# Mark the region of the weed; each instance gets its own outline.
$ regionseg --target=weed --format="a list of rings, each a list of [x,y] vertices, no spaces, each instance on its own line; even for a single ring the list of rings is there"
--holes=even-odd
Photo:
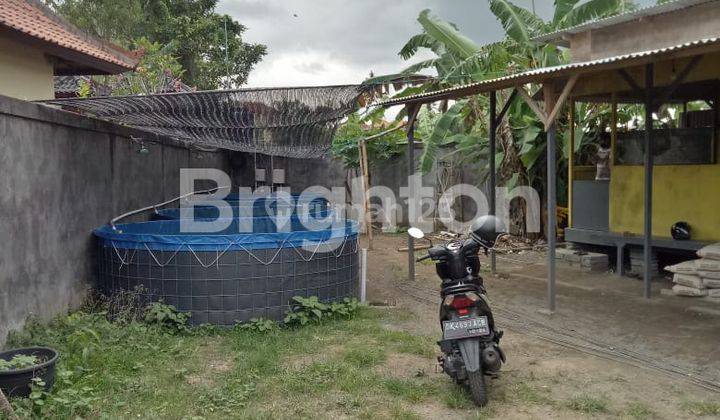
[[[454,409],[468,409],[473,407],[474,405],[469,395],[466,390],[459,386],[452,386],[443,393],[443,401],[445,405],[449,408]]]
[[[392,408],[391,415],[391,419],[402,420],[413,420],[422,419],[419,415],[413,412],[403,408],[399,406]]]
[[[690,401],[683,403],[683,409],[689,413],[696,416],[720,416],[720,403],[715,402],[697,401]]]
[[[597,397],[588,395],[579,395],[570,399],[567,404],[567,407],[573,410],[588,414],[607,413],[609,410],[609,403],[606,397],[602,396]]]
[[[386,353],[382,347],[377,345],[364,345],[354,347],[345,353],[344,360],[354,367],[363,368],[368,368],[382,363],[387,358]]]
[[[277,322],[270,320],[262,318],[251,318],[248,322],[244,323],[240,323],[235,326],[241,330],[262,333],[264,333],[276,330],[279,328]]]
[[[526,382],[519,382],[512,387],[511,393],[513,397],[523,402],[535,404],[544,404],[551,405],[553,402],[549,395],[549,389],[545,389],[534,387]]]
[[[165,304],[161,302],[153,302],[148,305],[145,311],[144,320],[146,323],[160,327],[174,333],[179,333],[188,332],[187,322],[190,317],[190,313],[184,312],[179,312],[174,306]]]
[[[118,290],[112,293],[109,297],[93,291],[89,294],[83,303],[81,311],[87,313],[104,313],[106,317],[109,321],[122,323],[139,322],[143,319],[148,302],[148,290],[144,285],[139,285],[131,290]]]
[[[650,408],[643,404],[639,402],[630,402],[627,406],[624,412],[625,416],[635,419],[645,419],[654,417],[655,413]]]
[[[100,313],[79,312],[58,318],[45,325],[30,321],[24,331],[13,335],[9,344],[19,346],[44,345],[56,348],[62,355],[58,362],[57,381],[49,393],[36,388],[35,399],[12,399],[11,403],[23,418],[270,418],[311,417],[324,410],[335,408],[351,417],[386,417],[412,418],[413,414],[405,410],[408,404],[440,396],[452,386],[432,375],[402,379],[388,378],[370,368],[384,363],[390,353],[402,350],[421,354],[429,343],[425,338],[414,339],[410,334],[384,329],[383,322],[398,322],[389,312],[360,307],[352,310],[352,319],[338,311],[302,328],[278,328],[261,334],[250,329],[191,328],[189,334],[169,334],[167,328],[157,328],[157,319],[148,325],[142,319],[128,322],[110,322],[103,309]],[[285,367],[284,360],[299,357],[313,360],[298,369]],[[217,366],[220,359],[232,361],[227,369],[204,372],[202,366]]]
[[[27,355],[19,354],[8,360],[0,359],[0,372],[5,371],[23,369],[41,363],[37,356],[31,355]]]
[[[199,395],[198,400],[199,405],[203,412],[231,414],[237,410],[245,407],[250,397],[255,391],[256,388],[254,383],[247,383],[236,387],[229,387],[218,389],[212,389]]]
[[[317,296],[306,297],[296,296],[292,298],[293,303],[291,309],[286,315],[284,319],[285,325],[292,327],[303,326],[312,323],[318,323],[324,319],[342,317],[347,318],[355,314],[359,307],[359,303],[354,299],[345,298],[342,302],[327,304],[320,302]]]
[[[410,380],[391,378],[382,380],[384,388],[390,395],[402,398],[410,402],[416,403],[433,394],[437,390],[429,384],[414,380]]]

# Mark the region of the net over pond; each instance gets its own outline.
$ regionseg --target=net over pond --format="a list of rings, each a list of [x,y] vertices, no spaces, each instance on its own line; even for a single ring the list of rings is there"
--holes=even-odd
[[[326,218],[331,216],[330,205],[327,199],[319,197],[268,197],[242,198],[234,197],[227,197],[223,200],[218,200],[212,205],[198,205],[156,210],[152,217],[155,220],[168,220],[184,218],[209,219],[215,219],[223,217],[231,218],[254,217],[286,217],[299,215],[301,216],[310,215],[314,218]]]
[[[137,291],[143,298],[154,301],[161,300],[191,314],[191,324],[231,325],[254,318],[282,319],[293,296],[317,296],[324,301],[334,301],[356,296],[358,279],[358,239],[356,222],[344,220],[329,224],[296,216],[288,218],[253,217],[224,220],[224,229],[211,233],[187,233],[181,229],[182,220],[167,220],[106,226],[95,231],[98,241],[98,287],[102,293],[109,295],[123,291]]]

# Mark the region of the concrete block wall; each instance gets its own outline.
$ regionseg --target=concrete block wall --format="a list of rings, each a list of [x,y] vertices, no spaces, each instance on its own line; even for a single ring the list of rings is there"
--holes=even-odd
[[[304,159],[274,158],[274,168],[285,168],[286,182],[292,193],[300,193],[310,186],[318,186],[330,189],[336,187],[345,188],[348,177],[348,171],[341,160],[328,156],[321,159]],[[386,161],[370,163],[370,187],[388,187],[399,201],[394,217],[398,224],[407,226],[407,203],[400,195],[400,189],[408,185],[408,171],[405,147],[400,154]],[[240,153],[232,153],[233,185],[251,187],[254,180],[254,160],[252,154]],[[478,187],[483,193],[488,194],[487,181],[479,175],[485,162],[470,164],[461,164],[453,159],[458,174],[457,182],[465,183]],[[453,208],[464,219],[475,215],[476,209],[470,200],[463,199]],[[434,167],[430,172],[422,176],[422,186],[433,188],[437,194],[439,186],[437,168]],[[416,167],[419,167],[423,150],[421,144],[417,144],[415,154]],[[258,167],[269,167],[266,158],[258,155]],[[380,205],[380,199],[372,198],[373,205]],[[356,177],[359,172],[353,169],[351,178]],[[448,154],[449,150],[441,150],[439,155]],[[357,214],[349,213],[349,218],[357,218]],[[361,202],[360,197],[355,200]]]
[[[94,241],[91,231],[118,214],[177,196],[179,191],[179,169],[187,167],[210,167],[230,171],[229,155],[225,152],[201,153],[177,146],[169,139],[157,138],[151,134],[0,95],[0,345],[5,341],[8,331],[22,327],[25,319],[32,314],[46,319],[79,305],[94,277]],[[130,141],[130,135],[158,142],[145,144],[150,153],[138,154],[139,145]]]

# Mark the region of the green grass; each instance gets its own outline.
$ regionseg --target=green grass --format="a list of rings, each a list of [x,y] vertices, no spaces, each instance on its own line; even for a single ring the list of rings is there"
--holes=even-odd
[[[629,403],[624,411],[624,416],[635,419],[645,419],[652,418],[656,416],[655,412],[645,405],[639,402],[633,402]]]
[[[570,409],[587,414],[592,414],[609,413],[609,400],[604,396],[578,395],[569,400],[566,405]]]
[[[416,418],[411,406],[424,401],[436,400],[448,390],[457,388],[448,381],[412,374],[407,377],[386,377],[382,368],[390,353],[432,357],[435,353],[433,339],[385,329],[382,325],[395,321],[395,310],[362,308],[352,320],[328,320],[322,324],[295,329],[279,329],[264,333],[237,329],[197,328],[186,334],[174,334],[138,323],[118,324],[108,322],[102,314],[78,313],[57,319],[48,325],[30,324],[23,333],[15,334],[8,346],[45,345],[58,349],[62,355],[58,365],[58,380],[51,393],[43,397],[43,407],[32,406],[28,400],[14,399],[12,403],[23,417],[70,418],[80,417],[133,418],[225,418],[229,416],[246,418],[333,417],[340,415],[355,417]]]
[[[702,401],[687,401],[682,404],[682,408],[688,413],[695,416],[720,416],[720,403],[716,402]]]

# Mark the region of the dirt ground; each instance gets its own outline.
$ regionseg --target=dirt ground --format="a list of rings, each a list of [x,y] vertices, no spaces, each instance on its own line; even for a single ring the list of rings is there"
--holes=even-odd
[[[483,273],[498,325],[506,332],[501,344],[509,359],[500,378],[490,381],[490,407],[479,412],[467,408],[446,412],[436,407],[419,407],[416,411],[421,417],[430,418],[451,415],[491,418],[574,418],[589,416],[596,418],[720,418],[720,310],[720,305],[662,295],[658,291],[668,285],[656,282],[652,300],[642,299],[642,282],[605,273],[588,273],[560,265],[558,269],[557,310],[552,316],[543,311],[546,306],[545,257],[542,253],[528,252],[521,255],[498,256],[498,274]],[[416,279],[412,283],[407,280],[407,254],[396,250],[407,242],[404,235],[377,235],[368,258],[368,301],[401,307],[413,315],[408,322],[388,327],[402,329],[415,334],[439,336],[440,331],[437,318],[438,283],[432,264],[416,263]],[[412,372],[423,370],[450,384],[450,380],[421,359],[400,361],[392,364],[396,370]]]

